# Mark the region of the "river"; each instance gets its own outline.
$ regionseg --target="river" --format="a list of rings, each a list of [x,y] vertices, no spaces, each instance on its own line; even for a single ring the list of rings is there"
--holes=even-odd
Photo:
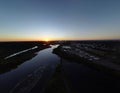
[[[26,89],[27,92],[24,93],[26,93],[30,91],[29,87],[30,88],[37,86],[36,89],[37,90],[39,89],[41,92],[45,86],[54,72],[57,65],[58,64],[61,62],[61,58],[63,64],[62,68],[64,72],[64,73],[69,80],[72,86],[72,91],[76,91],[73,93],[88,92],[93,92],[91,91],[97,92],[101,92],[114,91],[114,92],[120,89],[120,79],[107,74],[104,72],[95,70],[94,68],[91,68],[85,65],[75,62],[73,62],[63,59],[52,53],[53,49],[57,47],[59,45],[52,45],[51,48],[49,48],[39,51],[36,56],[20,65],[16,68],[8,72],[4,73],[0,75],[0,93],[9,93],[10,90],[11,92],[12,93],[18,93],[13,91],[18,91],[20,87],[17,85],[23,84],[23,82],[28,82],[27,79],[31,78],[31,77],[36,79],[34,80],[33,78],[32,85],[33,86],[25,85]],[[38,83],[41,79],[38,77],[45,77],[43,82],[39,86],[41,88],[38,88],[38,86],[37,81]],[[36,74],[42,74],[37,76],[36,75]],[[33,92],[35,91],[33,88]]]

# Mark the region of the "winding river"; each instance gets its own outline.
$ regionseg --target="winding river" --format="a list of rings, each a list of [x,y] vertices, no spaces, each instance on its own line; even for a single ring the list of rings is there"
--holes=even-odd
[[[53,49],[57,47],[59,45],[51,45],[51,48],[49,48],[39,51],[36,56],[20,65],[16,68],[8,72],[4,73],[0,75],[0,93],[20,93],[21,90],[19,89],[24,85],[24,87],[25,93],[30,92],[30,88],[32,88],[38,85],[37,83],[40,81],[40,76],[41,78],[43,74],[45,78],[45,81],[48,81],[52,74],[53,74],[56,67],[61,61],[61,58],[56,55],[52,53]],[[85,65],[75,62],[71,62],[67,60],[63,59],[62,60],[63,66],[62,68],[65,74],[69,80],[75,93],[79,93],[82,91],[86,92],[91,91],[91,92],[93,91],[98,93],[98,89],[100,92],[109,91],[116,91],[120,89],[120,79],[107,74],[105,72],[99,71],[96,70]],[[46,83],[47,82],[43,82],[41,86],[42,87],[44,88],[44,86]],[[29,84],[29,80],[28,82],[29,79],[32,83]],[[25,85],[26,83],[27,81],[28,85]],[[34,79],[31,80],[33,77]],[[24,83],[25,81],[25,84]],[[33,91],[34,93],[34,90]]]

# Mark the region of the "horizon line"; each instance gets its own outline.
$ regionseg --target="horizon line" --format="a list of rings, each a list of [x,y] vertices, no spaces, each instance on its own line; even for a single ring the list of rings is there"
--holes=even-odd
[[[70,39],[72,40],[50,40],[47,42],[56,41],[119,41],[120,39],[97,39],[85,40],[86,39],[82,40],[77,40],[79,39],[74,40]],[[11,41],[0,41],[1,42],[44,42],[46,40],[29,40],[23,41],[25,40],[21,41],[23,40],[15,40],[17,41],[13,40],[9,40]]]

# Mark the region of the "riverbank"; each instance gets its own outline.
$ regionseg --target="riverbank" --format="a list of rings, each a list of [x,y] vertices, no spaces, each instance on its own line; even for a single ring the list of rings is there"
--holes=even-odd
[[[111,92],[119,91],[120,81],[120,80],[118,77],[114,76],[108,74],[103,71],[99,71],[87,65],[81,64],[81,62],[75,61],[71,62],[71,59],[70,61],[58,56],[54,54],[53,53],[53,49],[57,48],[59,46],[57,45],[51,45],[51,48],[49,48],[39,51],[36,56],[31,59],[24,62],[18,66],[14,69],[2,74],[0,74],[0,91],[3,93],[7,93],[11,92],[16,93],[52,93],[61,92],[66,93],[66,90],[68,93],[72,93],[91,92],[95,91],[94,93],[98,92],[99,89],[100,91],[100,93],[105,92]]]
[[[46,44],[45,46],[45,42],[39,42],[35,41],[37,42],[31,42],[33,41],[29,42],[31,41],[27,42],[0,42],[0,59],[4,59],[6,57],[10,55],[21,51],[24,50],[37,46],[38,48],[36,49],[40,49],[38,50],[43,49],[49,46],[49,45]]]
[[[96,68],[96,69],[105,71],[112,74],[120,76],[120,59],[119,57],[120,53],[119,49],[120,51],[119,45],[120,45],[118,41],[117,43],[111,42],[65,42],[67,43],[62,43],[58,48],[54,49],[54,51],[53,52],[61,57],[65,58],[69,60],[77,61],[79,64],[79,62],[90,66]]]
[[[1,53],[0,54],[1,54],[0,59],[0,73],[3,73],[11,70],[12,69],[16,68],[17,66],[30,59],[37,55],[38,50],[39,51],[50,47],[49,45],[44,45],[44,43],[42,42],[7,42],[3,43],[0,43],[1,44],[0,49],[1,49]]]
[[[34,87],[35,85],[35,89],[37,85],[35,84],[38,83],[40,81],[40,84],[38,84],[38,88],[39,86],[40,88],[37,89],[40,91],[45,87],[43,86],[46,81],[47,84],[46,80],[50,78],[47,77],[50,77],[53,72],[56,65],[59,61],[59,60],[58,56],[52,53],[53,48],[55,48],[58,46],[52,46],[50,47],[42,50],[36,51],[38,50],[34,50],[23,53],[19,55],[18,56],[18,57],[16,56],[13,57],[8,59],[9,60],[15,60],[10,62],[14,62],[10,64],[8,66],[12,64],[13,64],[17,67],[13,68],[11,68],[7,70],[7,66],[6,68],[7,71],[1,73],[0,76],[0,91],[3,93],[8,93],[13,91],[13,92],[18,90],[19,93],[19,89],[23,88],[27,90],[28,90]],[[19,60],[21,60],[23,56],[24,58],[22,59],[28,58],[27,56],[29,56],[30,58],[30,54],[31,56],[31,58],[26,61],[23,60],[19,65]],[[22,88],[22,83],[25,86],[23,87]],[[5,69],[1,69],[2,72]],[[41,75],[43,77],[40,79]],[[15,59],[13,58],[15,58],[17,57],[17,59]],[[37,92],[32,92],[35,93]],[[6,66],[8,65],[6,65],[4,65]],[[34,55],[36,56],[33,56]],[[41,87],[40,86],[41,84]]]

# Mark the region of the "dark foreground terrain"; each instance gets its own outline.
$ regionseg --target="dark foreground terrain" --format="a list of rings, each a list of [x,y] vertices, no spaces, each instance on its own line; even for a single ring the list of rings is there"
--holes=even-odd
[[[67,59],[74,60],[80,62],[82,61],[82,63],[90,65],[95,67],[99,69],[99,68],[101,69],[108,70],[109,73],[109,71],[117,74],[117,71],[119,75],[120,69],[120,41],[80,41],[72,42],[74,41],[70,41],[68,42],[63,42],[58,48],[54,49],[54,53],[56,53],[58,55]]]
[[[89,93],[87,92],[94,93],[106,93],[110,92],[115,93],[119,93],[120,91],[120,57],[119,59],[120,53],[120,41],[57,41],[53,42],[1,42],[0,45],[0,93]]]
[[[23,50],[28,49],[33,47],[38,46],[38,49],[42,49],[46,47],[42,44],[44,44],[44,42],[0,42],[0,59],[2,59],[14,53],[16,53]]]
[[[44,42],[0,42],[0,73],[3,73],[17,67],[17,66],[21,64],[27,60],[31,59],[32,58],[36,55],[35,53],[41,50],[49,47],[49,45],[44,45]]]

